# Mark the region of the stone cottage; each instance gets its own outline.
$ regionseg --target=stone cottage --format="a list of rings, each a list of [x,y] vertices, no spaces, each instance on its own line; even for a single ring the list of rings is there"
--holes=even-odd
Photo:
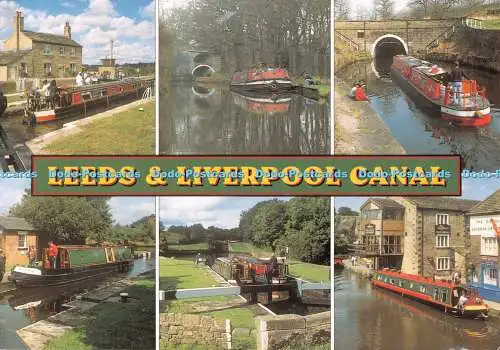
[[[2,249],[6,259],[6,266],[9,267],[19,264],[24,265],[29,263],[28,255],[28,249],[32,244],[38,252],[38,238],[34,227],[23,218],[0,216],[0,249]]]
[[[75,76],[77,72],[81,70],[82,64],[82,46],[72,39],[71,28],[67,21],[64,27],[64,35],[59,35],[29,31],[24,29],[24,18],[21,12],[17,11],[14,17],[13,26],[13,31],[10,37],[4,41],[4,47],[0,54],[0,81],[15,81],[22,77],[29,78],[58,78]]]
[[[482,296],[493,301],[500,302],[500,283],[498,275],[500,259],[499,255],[498,240],[500,236],[500,190],[497,191],[476,205],[467,213],[470,223],[471,252],[469,262],[468,278],[479,291]]]

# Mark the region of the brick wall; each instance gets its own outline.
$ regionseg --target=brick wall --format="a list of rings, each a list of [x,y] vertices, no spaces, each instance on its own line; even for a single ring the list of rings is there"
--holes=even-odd
[[[28,256],[28,249],[19,249],[18,242],[19,237],[17,232],[4,232],[1,236],[0,245],[3,250],[6,257],[6,266],[23,265],[28,264],[29,261]],[[33,244],[37,250],[37,236],[31,232],[26,235],[26,248]]]
[[[165,313],[160,315],[160,339],[169,344],[199,344],[197,345],[217,344],[222,349],[228,348],[228,341],[231,342],[231,328],[229,320],[220,320],[210,316],[206,316],[190,314]]]
[[[320,344],[331,342],[331,311],[304,316],[292,314],[271,316],[262,316],[256,318],[257,340],[257,350],[269,350],[278,349],[287,346],[294,349],[294,346]]]

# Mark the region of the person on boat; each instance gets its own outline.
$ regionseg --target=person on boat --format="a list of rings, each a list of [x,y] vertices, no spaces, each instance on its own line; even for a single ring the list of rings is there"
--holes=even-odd
[[[83,70],[77,74],[76,79],[76,83],[77,87],[83,86],[84,82],[83,77]]]
[[[462,312],[464,311],[464,307],[468,300],[468,298],[466,296],[465,290],[464,292],[463,290],[456,306],[456,308],[460,310]]]
[[[32,245],[31,244],[28,251],[29,265],[29,266],[33,266],[35,265],[36,257],[36,250],[34,246]]]
[[[452,69],[451,76],[453,92],[453,102],[456,104],[461,104],[462,92],[462,80],[465,76],[462,70],[459,65],[458,61],[455,62],[455,67]]]
[[[4,113],[7,108],[7,104],[8,105],[6,96],[4,96],[3,92],[0,92],[0,117]]]
[[[51,240],[50,242],[49,240],[49,250],[48,255],[51,268],[56,269],[57,267],[57,261],[58,249],[55,243]]]

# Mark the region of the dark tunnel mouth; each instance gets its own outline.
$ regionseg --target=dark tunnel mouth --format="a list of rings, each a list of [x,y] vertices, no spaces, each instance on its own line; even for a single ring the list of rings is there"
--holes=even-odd
[[[192,75],[197,78],[200,77],[208,77],[212,76],[213,72],[213,68],[207,65],[199,65],[193,69]]]
[[[408,54],[404,45],[401,41],[396,38],[388,37],[380,40],[376,45],[374,49],[374,57],[392,57],[398,55],[406,55]]]

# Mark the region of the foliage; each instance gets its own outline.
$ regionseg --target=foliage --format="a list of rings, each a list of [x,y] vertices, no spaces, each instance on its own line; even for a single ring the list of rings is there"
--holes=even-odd
[[[389,19],[393,16],[394,6],[393,0],[375,0],[374,4],[376,13],[378,19]]]
[[[108,203],[108,198],[96,197],[32,197],[27,189],[20,203],[15,204],[10,210],[10,215],[24,218],[36,228],[40,237],[54,240],[58,243],[84,244],[87,238],[99,242],[103,242],[110,231],[112,222],[112,217]]]
[[[124,243],[125,241],[132,242],[150,243],[154,241],[156,236],[155,221],[155,215],[150,215],[142,218],[129,225],[125,225],[125,226],[117,224],[111,230],[110,234],[106,237],[108,242],[119,243]]]
[[[350,11],[349,5],[349,1],[347,0],[334,0],[335,19],[340,20],[344,20],[348,19]]]
[[[354,211],[350,208],[348,207],[342,206],[338,208],[336,212],[337,215],[350,216],[358,216],[359,214],[358,212]]]

